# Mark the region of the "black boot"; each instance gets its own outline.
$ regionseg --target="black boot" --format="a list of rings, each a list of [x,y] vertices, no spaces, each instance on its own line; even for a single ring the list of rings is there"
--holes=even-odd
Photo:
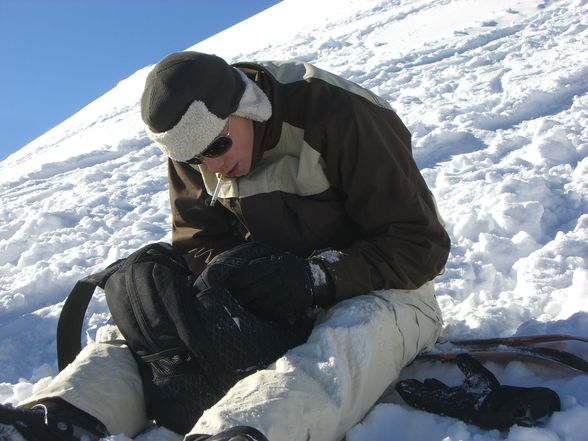
[[[89,441],[97,441],[109,435],[104,425],[93,417],[65,401],[58,398],[50,398],[27,406],[27,408],[15,408],[0,404],[0,441],[79,441],[83,438]]]
[[[224,431],[216,435],[189,435],[185,437],[184,441],[269,441],[263,434],[256,429],[248,426],[237,426]]]

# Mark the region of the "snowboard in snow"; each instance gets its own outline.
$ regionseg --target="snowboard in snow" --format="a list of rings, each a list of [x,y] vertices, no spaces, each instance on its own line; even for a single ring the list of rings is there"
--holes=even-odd
[[[445,341],[441,340],[437,343],[449,343],[458,346],[476,346],[487,347],[503,345],[506,346],[522,346],[535,345],[544,343],[561,342],[568,342],[575,341],[588,343],[588,337],[559,334],[539,334],[541,335],[525,336],[503,337],[480,339],[465,339],[449,340]]]
[[[511,361],[517,361],[545,364],[566,369],[576,373],[588,373],[588,361],[581,357],[567,350],[541,346],[549,343],[570,342],[579,342],[588,343],[588,339],[580,336],[554,334],[550,335],[520,336],[479,339],[442,340],[431,349],[419,354],[418,360],[454,361],[457,355],[461,353],[466,353],[481,361],[493,361],[501,363],[507,363]]]

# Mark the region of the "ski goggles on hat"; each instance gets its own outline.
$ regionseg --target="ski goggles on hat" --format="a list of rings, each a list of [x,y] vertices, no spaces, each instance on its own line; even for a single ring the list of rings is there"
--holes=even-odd
[[[202,164],[204,158],[213,158],[218,157],[224,154],[232,147],[233,143],[232,139],[230,136],[230,124],[231,118],[229,115],[228,122],[227,133],[216,137],[204,150],[203,152],[186,161],[188,163],[192,165],[198,165]]]

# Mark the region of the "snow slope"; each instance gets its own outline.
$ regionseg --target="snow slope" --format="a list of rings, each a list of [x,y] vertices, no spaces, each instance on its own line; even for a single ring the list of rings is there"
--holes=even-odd
[[[436,280],[448,337],[513,335],[553,332],[588,335],[588,201],[588,0],[409,0],[286,0],[272,8],[191,48],[216,53],[229,61],[296,58],[307,61],[364,85],[388,100],[413,132],[415,157],[438,202],[454,245],[445,273]],[[0,401],[16,403],[57,374],[54,347],[56,321],[64,298],[78,279],[150,241],[170,241],[170,212],[167,199],[165,160],[143,131],[138,104],[148,67],[121,81],[116,87],[55,128],[0,163]],[[580,441],[588,439],[588,378],[514,362],[507,365],[487,364],[503,383],[527,386],[546,385],[561,394],[563,409],[540,428],[514,428],[507,434],[479,429],[455,420],[412,410],[391,393],[363,421],[348,433],[348,441],[399,440],[559,440]],[[403,377],[435,376],[453,385],[462,381],[459,372],[450,366],[419,362],[406,369]],[[90,305],[87,334],[90,339],[109,316],[101,294]],[[140,441],[182,439],[162,428],[139,436]],[[576,349],[588,356],[588,348],[579,345]],[[126,440],[121,434],[110,439]]]

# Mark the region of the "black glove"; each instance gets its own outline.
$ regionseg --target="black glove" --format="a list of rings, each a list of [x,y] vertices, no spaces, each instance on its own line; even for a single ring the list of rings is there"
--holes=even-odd
[[[437,414],[453,417],[479,426],[483,428],[505,430],[515,424],[528,427],[538,425],[539,419],[561,409],[559,396],[550,389],[541,387],[527,388],[501,385],[493,374],[468,354],[459,354],[456,359],[458,366],[466,378],[461,386],[450,387],[435,379],[426,379],[423,383],[414,379],[401,381],[396,385],[396,389],[402,398],[410,405],[418,409]]]
[[[235,271],[228,277],[227,284],[228,289],[241,305],[258,316],[264,318],[277,320],[300,316],[308,307],[319,306],[324,307],[332,304],[334,300],[334,289],[325,271],[318,260],[310,261],[286,252],[286,254],[267,256],[251,260],[248,264]],[[313,278],[313,271],[317,272]]]
[[[268,247],[261,243],[252,241],[241,244],[214,257],[198,277],[194,285],[201,291],[208,288],[225,288],[227,279],[237,270],[248,264],[251,260],[271,256],[272,252]]]

